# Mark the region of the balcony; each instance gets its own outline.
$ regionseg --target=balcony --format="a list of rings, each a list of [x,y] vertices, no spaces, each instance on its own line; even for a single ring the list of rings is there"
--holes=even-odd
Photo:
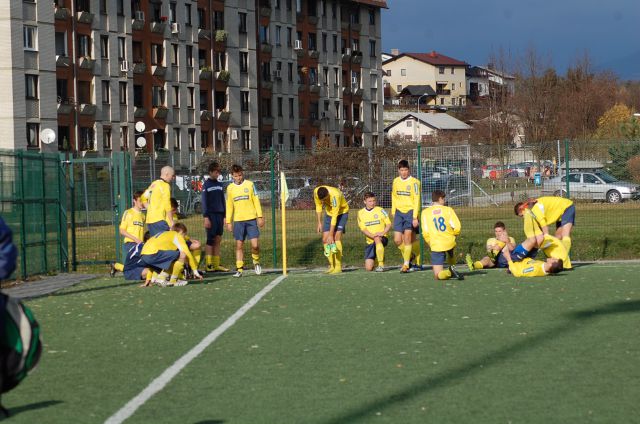
[[[146,71],[146,64],[142,62],[137,62],[133,64],[133,73],[136,74],[144,74]]]
[[[357,129],[363,129],[364,125],[364,121],[355,121],[354,124],[354,128]]]
[[[272,51],[272,45],[266,42],[262,42],[261,45],[261,52],[264,53],[271,53]]]
[[[218,109],[216,118],[219,122],[220,121],[228,122],[230,118],[231,112],[224,110],[219,110]]]
[[[351,62],[354,64],[358,64],[362,63],[362,52],[360,51],[353,51],[351,57]]]
[[[216,79],[225,83],[228,83],[230,79],[230,72],[226,70],[222,70],[218,72]]]
[[[342,54],[342,58],[341,56],[343,62],[347,61],[347,62],[351,60],[351,54],[350,49],[348,49]]]
[[[71,103],[69,99],[63,99],[59,97],[58,96],[57,113],[62,115],[66,115],[70,114],[74,107]]]
[[[160,77],[164,77],[166,73],[167,68],[165,66],[159,65],[152,65],[152,75]]]
[[[153,118],[158,119],[166,119],[166,118],[168,114],[168,108],[165,106],[158,106],[153,108]]]
[[[447,89],[440,89],[436,91],[436,95],[445,96],[450,96],[451,94],[451,90]]]
[[[200,119],[203,120],[207,121],[211,119],[212,118],[212,114],[210,111],[206,110],[201,110],[200,113]]]
[[[361,30],[361,24],[359,23],[351,23],[351,30],[353,31],[360,32]]]
[[[308,86],[306,83],[302,82],[301,81],[298,85],[298,92],[307,90]]]
[[[316,127],[320,127],[321,125],[321,120],[316,118],[312,118],[311,125],[311,126]]]
[[[343,95],[350,95],[351,93],[351,89],[348,87],[344,87],[343,90]]]
[[[352,92],[354,96],[361,97],[362,97],[363,93],[363,89],[361,88],[352,88]]]
[[[208,67],[204,67],[200,68],[199,75],[199,79],[202,80],[211,80],[212,76],[212,72],[211,68],[207,66]]]
[[[69,67],[71,63],[70,57],[61,55],[56,55],[56,66],[63,67]]]
[[[143,19],[136,18],[132,19],[132,30],[143,30],[144,28],[144,23],[145,23],[144,19]]]
[[[317,16],[313,16],[309,15],[307,18],[308,23],[312,25],[317,25],[318,21],[318,17]]]
[[[348,129],[352,128],[352,122],[348,120],[343,120],[343,128]]]
[[[274,117],[268,116],[263,116],[262,119],[262,124],[266,126],[273,126],[275,120]]]
[[[65,20],[69,18],[70,14],[70,10],[64,7],[57,7],[56,6],[54,16],[55,14],[55,19],[60,20]]]
[[[147,115],[147,111],[144,107],[138,106],[134,106],[134,117],[139,118],[145,117]]]
[[[80,68],[85,69],[91,70],[93,72],[95,64],[95,60],[87,56],[84,56],[80,58],[79,65]]]
[[[271,9],[272,8],[263,6],[264,7],[260,7],[260,16],[263,17],[270,17],[271,15]]]
[[[159,21],[161,22],[151,22],[150,28],[152,32],[162,34],[165,32],[166,23],[163,21]]]
[[[198,38],[201,39],[205,39],[210,40],[211,38],[211,31],[204,28],[198,28]]]
[[[320,86],[317,84],[314,83],[309,85],[309,89],[310,93],[314,93],[316,94],[320,92]]]
[[[225,44],[228,37],[228,32],[225,30],[216,30],[215,35],[215,42],[218,43]]]
[[[78,23],[80,23],[91,24],[95,16],[91,13],[86,11],[78,11],[76,14],[76,18]]]
[[[97,108],[95,104],[85,103],[81,103],[79,109],[80,116],[81,115],[91,116],[95,115]]]
[[[269,90],[272,90],[273,86],[273,81],[263,80],[261,84],[262,88]]]
[[[319,51],[318,51],[314,49],[309,51],[309,57],[312,59],[318,59],[319,57]]]

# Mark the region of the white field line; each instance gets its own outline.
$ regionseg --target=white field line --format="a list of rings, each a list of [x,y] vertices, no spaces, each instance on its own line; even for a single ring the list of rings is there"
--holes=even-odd
[[[282,274],[266,286],[233,314],[222,324],[211,332],[200,342],[168,368],[159,376],[150,383],[145,389],[132,399],[118,411],[106,420],[104,424],[119,424],[123,422],[131,416],[147,401],[153,396],[160,391],[192,361],[196,358],[221,335],[232,326],[267,294],[287,277]]]

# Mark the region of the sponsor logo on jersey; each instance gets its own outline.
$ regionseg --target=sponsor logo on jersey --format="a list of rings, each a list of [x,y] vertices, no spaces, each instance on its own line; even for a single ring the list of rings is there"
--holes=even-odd
[[[249,198],[249,196],[247,195],[240,195],[242,196],[237,196],[232,200],[237,201],[248,200]]]
[[[402,196],[409,196],[411,195],[410,191],[397,191],[397,195]],[[410,190],[410,187],[408,187],[408,190]]]
[[[432,214],[435,215],[439,215],[443,212],[440,209],[436,209],[432,211]]]
[[[247,193],[249,192],[249,189],[248,188],[244,188],[244,192]]]
[[[529,267],[522,270],[523,274],[524,274],[528,273],[533,272],[534,268],[533,266],[531,267]]]
[[[380,223],[380,221],[379,220],[375,220],[373,221],[369,221],[365,223],[366,226],[379,225]]]

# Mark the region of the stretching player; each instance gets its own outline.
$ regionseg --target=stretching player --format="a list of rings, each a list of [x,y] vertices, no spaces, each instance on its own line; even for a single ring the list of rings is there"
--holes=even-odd
[[[402,159],[398,164],[398,170],[399,176],[394,179],[392,187],[392,205],[391,214],[393,218],[394,241],[396,245],[401,252],[403,259],[403,264],[400,271],[404,273],[411,271],[411,262],[412,258],[416,258],[416,263],[420,265],[419,251],[419,243],[416,242],[415,231],[418,227],[419,221],[421,184],[419,180],[411,176],[408,161]]]
[[[322,239],[325,255],[328,259],[329,263],[329,267],[327,273],[333,274],[342,272],[342,257],[343,249],[341,240],[347,224],[349,207],[347,202],[342,192],[336,188],[326,185],[320,185],[315,188],[313,195],[317,217],[317,232],[322,234]],[[322,219],[322,210],[324,206],[326,214],[323,224]]]
[[[364,196],[364,201],[365,207],[358,211],[358,223],[359,227],[366,237],[365,258],[365,268],[368,272],[374,270],[375,263],[377,260],[376,272],[380,272],[384,271],[384,250],[388,242],[386,235],[391,228],[391,222],[385,210],[380,207],[376,206],[376,199],[375,194],[371,192],[367,192]]]

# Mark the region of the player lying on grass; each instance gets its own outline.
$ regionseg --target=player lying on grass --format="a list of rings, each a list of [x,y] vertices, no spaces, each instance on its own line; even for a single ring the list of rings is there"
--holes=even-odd
[[[471,272],[476,269],[495,268],[507,268],[508,265],[506,260],[502,254],[502,249],[506,247],[511,251],[516,247],[514,238],[509,236],[504,223],[499,221],[494,224],[494,233],[495,237],[489,238],[486,243],[487,256],[484,257],[478,261],[473,262],[471,255],[467,254],[465,258],[468,267]]]
[[[411,264],[412,259],[416,259],[417,264],[421,263],[419,256],[420,251],[419,244],[416,240],[416,232],[419,222],[418,222],[420,206],[420,202],[421,184],[419,180],[411,176],[409,165],[407,160],[401,160],[398,164],[398,174],[400,175],[393,180],[392,189],[392,205],[391,214],[393,218],[394,241],[401,253],[403,260],[403,264],[400,271],[404,273],[412,271]]]
[[[546,261],[541,261],[530,258],[525,258],[520,261],[513,261],[506,246],[503,250],[503,254],[507,260],[509,272],[515,277],[537,277],[544,276],[548,274],[554,274],[563,270],[563,261],[555,258],[547,258]]]
[[[375,194],[371,192],[364,193],[364,201],[365,207],[358,211],[358,225],[360,229],[364,234],[366,239],[365,256],[365,270],[370,271],[374,270],[380,272],[384,271],[384,250],[388,242],[386,235],[391,228],[391,222],[388,215],[385,210],[377,206]]]
[[[535,236],[549,234],[553,235],[549,230],[549,225],[556,224],[555,237],[562,241],[567,252],[570,252],[571,246],[571,232],[575,222],[575,207],[572,201],[561,197],[551,196],[546,196],[517,203],[514,207],[515,214],[523,218],[524,229],[525,235],[529,241],[539,248],[541,239]],[[565,263],[566,268],[570,267]]]
[[[422,211],[421,220],[421,229],[424,240],[429,246],[431,250],[431,255],[432,267],[435,279],[440,280],[450,279],[452,276],[461,280],[465,278],[456,271],[454,249],[456,245],[456,237],[461,233],[461,223],[455,212],[451,207],[445,206],[445,194],[442,190],[437,190],[432,193],[432,198],[433,204]],[[444,269],[445,262],[449,265],[448,269]]]
[[[203,279],[197,269],[197,265],[186,243],[184,237],[187,233],[187,229],[185,225],[181,223],[173,224],[172,229],[159,234],[150,238],[144,245],[141,252],[140,264],[158,273],[155,279],[153,276],[146,278],[150,285],[154,283],[162,287],[171,286],[184,286],[188,281],[179,279],[182,274],[186,261],[192,267],[194,278]]]
[[[346,226],[348,219],[349,206],[342,192],[337,188],[326,185],[319,185],[314,190],[313,196],[317,218],[317,232],[322,234],[322,241],[325,255],[328,259],[329,263],[329,267],[326,272],[332,274],[342,272],[342,260],[343,248],[341,239],[343,234],[346,230]],[[325,212],[324,223],[322,220],[322,211],[324,207]]]
[[[568,270],[572,269],[572,264],[564,244],[559,239],[554,236],[547,234],[546,235],[538,234],[533,239],[529,238],[525,240],[514,248],[510,253],[511,257],[516,261],[524,260],[526,258],[535,258],[539,250],[542,250],[547,257],[554,258],[562,261],[564,269]],[[538,249],[537,246],[541,247]]]
[[[124,212],[119,228],[119,233],[123,236],[122,259],[123,263],[112,263],[110,273],[111,277],[115,276],[116,272],[122,272],[124,269],[124,264],[129,253],[136,245],[143,243],[145,216],[142,210],[143,206],[141,198],[143,191],[136,191],[133,196],[133,206]]]

